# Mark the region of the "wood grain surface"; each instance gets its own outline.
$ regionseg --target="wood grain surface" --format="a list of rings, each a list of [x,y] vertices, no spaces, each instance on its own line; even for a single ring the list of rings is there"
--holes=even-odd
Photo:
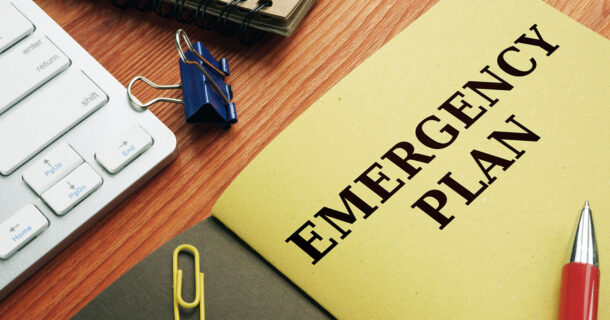
[[[177,136],[179,153],[175,161],[93,227],[87,231],[0,303],[0,319],[66,319],[73,315],[114,281],[145,257],[171,238],[209,216],[214,202],[237,174],[286,126],[355,67],[432,6],[438,0],[362,1],[341,1],[319,0],[292,37],[269,36],[256,46],[244,47],[235,39],[159,17],[150,12],[118,9],[110,5],[110,0],[38,0],[37,3],[125,86],[133,76],[144,75],[158,83],[179,83],[178,58],[173,41],[174,31],[184,27],[193,41],[202,41],[216,57],[228,57],[232,73],[229,80],[234,89],[239,121],[233,128],[227,131],[211,126],[185,124],[181,105],[155,104],[151,109]],[[606,0],[545,0],[550,4],[572,18],[605,37],[610,38],[610,2]],[[136,93],[145,101],[158,93],[144,86],[136,87]],[[172,92],[170,96],[179,97],[179,92]]]

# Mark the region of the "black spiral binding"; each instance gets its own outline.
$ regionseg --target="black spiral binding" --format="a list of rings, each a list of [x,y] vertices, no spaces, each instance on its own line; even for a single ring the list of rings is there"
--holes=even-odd
[[[224,6],[220,12],[218,16],[218,31],[222,34],[226,36],[232,36],[236,29],[234,24],[227,23],[230,14],[237,6],[237,5],[246,0],[231,0],[231,2]]]
[[[239,32],[239,40],[243,43],[247,45],[251,45],[257,41],[261,38],[263,34],[261,30],[255,28],[248,36],[247,33],[250,23],[253,18],[258,12],[266,7],[272,6],[273,2],[272,0],[259,0],[257,6],[247,14],[242,21]]]
[[[113,5],[122,9],[135,8],[141,11],[154,10],[157,15],[167,18],[174,16],[177,21],[183,23],[194,23],[201,28],[209,30],[217,29],[222,34],[226,36],[231,36],[237,31],[240,42],[247,45],[251,45],[259,40],[263,34],[262,30],[255,29],[250,31],[250,24],[252,20],[262,9],[272,6],[273,0],[258,0],[257,6],[250,11],[242,20],[241,24],[237,25],[230,22],[228,18],[233,10],[244,0],[232,0],[223,7],[217,17],[206,16],[206,12],[212,0],[200,0],[195,10],[191,10],[185,7],[186,0],[174,0],[173,3],[160,0],[111,0]],[[186,15],[185,11],[190,11]]]
[[[186,11],[184,7],[186,0],[177,0],[177,5],[178,5],[176,13],[176,19],[178,22],[185,23],[189,23],[193,22],[196,16],[196,11],[191,10],[189,15],[185,17],[183,12]],[[199,1],[202,2],[204,1]]]
[[[161,0],[153,0],[153,7],[156,14],[162,17],[168,18],[172,16],[176,13],[178,4],[178,1],[176,0],[173,5],[165,2]],[[167,9],[169,6],[170,8],[171,9]],[[167,8],[165,10],[162,8]]]
[[[208,17],[208,23],[205,23],[204,19],[209,3],[212,0],[204,0],[200,1],[196,10],[196,13],[195,22],[199,27],[207,30],[211,30],[215,28],[217,25],[218,20],[211,17]]]

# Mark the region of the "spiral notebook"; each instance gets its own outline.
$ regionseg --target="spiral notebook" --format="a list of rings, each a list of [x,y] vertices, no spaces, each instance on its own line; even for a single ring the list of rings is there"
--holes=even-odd
[[[239,33],[239,37],[242,42],[251,42],[257,38],[245,33],[251,28],[285,36],[290,36],[314,4],[315,0],[217,0],[152,0],[148,1],[128,0],[112,0],[113,5],[123,8],[135,7],[141,10],[153,10],[159,15],[165,17],[175,16],[178,21],[188,23],[195,23],[204,29],[216,29],[225,34]]]

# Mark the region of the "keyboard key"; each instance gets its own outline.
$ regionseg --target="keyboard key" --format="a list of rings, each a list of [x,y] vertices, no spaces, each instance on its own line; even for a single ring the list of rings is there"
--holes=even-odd
[[[23,163],[44,148],[50,143],[109,101],[107,95],[81,72],[77,70],[69,70],[35,92],[15,106],[0,116],[0,174],[7,175],[11,173]]]
[[[27,19],[11,4],[6,1],[0,1],[0,53],[12,45],[34,31],[34,27],[31,22]]]
[[[34,205],[28,204],[0,224],[0,259],[7,259],[32,239],[43,232],[48,227],[49,223],[46,218]]]
[[[84,163],[67,176],[61,180],[42,195],[42,199],[46,202],[57,215],[64,215],[71,209],[101,186],[103,182],[101,177],[93,170],[89,164]]]
[[[151,136],[138,125],[133,125],[121,134],[112,139],[95,154],[96,159],[109,173],[114,174],[118,173],[124,167],[149,148],[153,143]]]
[[[48,38],[40,36],[34,35],[17,44],[0,55],[0,88],[2,88],[2,93],[0,96],[0,115],[4,112],[18,101],[34,90],[65,69],[69,66],[70,61]]]
[[[61,179],[78,167],[83,161],[81,157],[67,144],[61,144],[50,152],[44,155],[42,159],[35,163],[26,170],[23,175],[23,180],[39,195],[40,195]]]

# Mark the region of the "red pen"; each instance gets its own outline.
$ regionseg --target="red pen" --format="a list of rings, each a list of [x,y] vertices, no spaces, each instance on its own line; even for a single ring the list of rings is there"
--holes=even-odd
[[[596,240],[591,211],[587,200],[582,211],[577,228],[571,255],[570,262],[563,267],[562,275],[561,294],[559,308],[559,320],[596,320],[598,303],[600,273],[598,260]]]

